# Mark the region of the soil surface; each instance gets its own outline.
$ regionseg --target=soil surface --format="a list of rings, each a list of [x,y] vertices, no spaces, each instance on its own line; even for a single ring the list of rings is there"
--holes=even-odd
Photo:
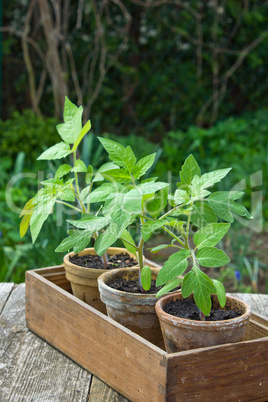
[[[95,255],[88,254],[81,256],[77,254],[70,258],[70,262],[76,265],[87,268],[91,268],[98,269],[107,270],[119,268],[130,267],[137,265],[137,261],[132,258],[126,253],[111,255],[107,255],[108,259],[108,267],[104,265],[102,257]]]
[[[155,294],[162,288],[160,287],[156,287],[156,281],[152,279],[151,287],[149,291],[142,291],[141,284],[140,286],[139,280],[126,280],[121,278],[119,279],[115,279],[111,282],[108,285],[114,289],[131,293],[150,294]]]
[[[193,300],[189,299],[182,299],[184,300],[171,301],[166,304],[163,308],[164,311],[169,314],[177,317],[200,321],[200,313],[198,308],[195,304]],[[236,311],[232,309],[228,310],[220,309],[211,309],[210,316],[206,317],[205,321],[217,321],[226,320],[238,317],[242,315],[241,312]]]

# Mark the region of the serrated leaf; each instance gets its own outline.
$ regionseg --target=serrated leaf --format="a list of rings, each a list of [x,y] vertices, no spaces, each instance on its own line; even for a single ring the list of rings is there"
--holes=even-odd
[[[72,167],[72,172],[78,172],[76,173],[81,172],[85,173],[87,172],[87,168],[85,164],[82,160],[78,159],[78,161],[77,159],[73,168]]]
[[[196,255],[198,259],[200,265],[204,267],[220,267],[230,262],[229,258],[223,251],[213,247],[204,247],[197,251]]]
[[[107,152],[108,152],[110,160],[112,161],[119,166],[120,166],[127,169],[127,170],[132,171],[133,168],[136,162],[136,158],[132,150],[129,146],[125,148],[120,144],[116,142],[109,139],[98,137],[98,138]]]
[[[204,226],[210,223],[217,222],[217,217],[214,211],[211,207],[206,204],[201,202],[197,202],[193,207],[191,217],[191,221],[195,226],[200,227]]]
[[[70,146],[71,145],[64,143],[66,142],[60,142],[49,148],[40,155],[37,159],[38,160],[54,160],[63,158],[67,156],[71,153]]]
[[[33,213],[30,219],[30,229],[32,238],[32,242],[35,243],[37,237],[43,225],[47,218],[52,212],[56,199],[52,197],[48,202],[40,203],[34,208]]]
[[[112,246],[115,241],[119,238],[120,238],[123,232],[126,227],[122,226],[120,229],[118,226],[115,222],[111,222],[111,223],[105,231],[105,232],[99,235],[95,242],[94,247],[98,255],[103,255],[107,250],[110,246]]]
[[[171,255],[167,261],[164,264],[159,273],[156,282],[156,286],[160,286],[168,282],[173,280],[184,273],[188,265],[188,263],[187,259],[190,255],[190,251],[188,250],[181,250]]]
[[[225,235],[228,231],[230,227],[230,224],[226,223],[211,223],[204,227],[203,227],[196,232],[193,237],[193,240],[196,246],[200,249],[204,247],[212,247],[216,246],[219,242]]]
[[[114,169],[103,172],[102,171],[102,175],[106,180],[114,182],[115,181],[121,183],[127,182],[131,180],[131,176],[129,172],[126,169],[122,168],[120,169]]]
[[[209,196],[208,201],[210,206],[214,210],[218,217],[228,222],[233,223],[234,219],[232,212],[240,216],[244,216],[249,219],[253,218],[252,217],[244,206],[240,204],[235,202],[235,200],[241,197],[245,193],[238,191],[233,191],[229,192],[225,191],[220,191],[214,193]]]
[[[223,285],[220,281],[213,279],[213,283],[215,287],[217,296],[221,307],[223,308],[225,306],[226,302],[226,296],[225,289]]]
[[[232,168],[224,168],[226,169],[221,169],[211,172],[203,174],[200,178],[198,175],[194,177],[193,178],[191,187],[199,187],[203,189],[207,188],[222,180],[229,172]]]
[[[135,246],[135,242],[129,232],[125,229],[122,234],[121,237],[121,239],[126,249],[133,254],[136,255],[136,251],[137,251]],[[128,243],[124,241],[124,239],[133,244],[133,246],[132,246]]]
[[[151,279],[152,275],[151,270],[149,266],[146,265],[142,267],[141,274],[141,282],[142,286],[145,291],[149,291],[151,287]]]
[[[121,187],[122,186],[117,183],[104,183],[93,191],[85,200],[84,202],[85,204],[90,203],[100,202],[104,201],[113,194],[116,193],[120,192]]]
[[[70,188],[65,188],[64,190],[57,195],[57,199],[58,198],[61,200],[65,201],[69,201],[74,202],[75,200],[75,196],[74,191]]]
[[[60,166],[59,167],[56,172],[55,174],[55,178],[60,178],[68,174],[72,169],[72,167],[71,166],[67,164],[64,164]]]
[[[189,297],[193,292],[194,296],[194,300],[197,306],[204,314],[204,315],[208,316],[211,310],[212,304],[210,295],[215,293],[216,290],[214,285],[210,278],[198,268],[194,267],[189,273],[187,273],[183,280],[181,289],[183,297],[185,298]]]
[[[62,241],[55,251],[58,252],[62,252],[69,251],[73,249],[74,252],[77,253],[85,249],[88,245],[92,237],[93,233],[89,231],[78,231],[74,230],[76,231],[70,231],[70,236],[62,240]]]
[[[181,169],[180,174],[181,183],[184,184],[190,185],[195,175],[200,176],[201,176],[201,171],[199,166],[193,155],[191,153],[185,161]]]
[[[132,171],[133,176],[136,180],[143,176],[153,164],[155,160],[155,157],[156,153],[146,156],[138,161],[133,169],[133,173]]]
[[[183,279],[184,278],[177,278],[172,281],[168,283],[159,290],[156,295],[157,298],[160,297],[176,288],[180,285]]]
[[[83,110],[82,106],[78,107],[74,104],[65,96],[64,115],[64,123],[57,125],[57,130],[64,142],[70,144],[74,144],[79,136],[82,129],[82,116]]]
[[[85,197],[88,197],[90,189],[91,189],[91,188],[90,184],[89,186],[87,186],[81,191],[80,195],[80,199],[84,204],[84,200],[87,198]]]

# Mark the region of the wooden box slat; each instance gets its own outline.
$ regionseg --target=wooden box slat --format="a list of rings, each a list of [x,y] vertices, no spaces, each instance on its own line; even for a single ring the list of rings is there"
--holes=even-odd
[[[152,344],[76,298],[70,292],[70,285],[65,276],[63,266],[28,271],[26,277],[26,324],[31,330],[132,401],[200,401],[216,399],[218,401],[251,400],[268,401],[268,320],[253,313],[242,342],[170,354]]]

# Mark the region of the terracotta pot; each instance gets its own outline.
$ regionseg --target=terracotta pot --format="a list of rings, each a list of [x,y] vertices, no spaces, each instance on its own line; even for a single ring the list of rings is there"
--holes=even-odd
[[[108,285],[116,278],[122,278],[128,280],[136,280],[139,276],[139,268],[130,268],[128,269],[117,269],[102,274],[98,279],[98,283],[101,299],[106,305],[107,312],[108,316],[149,341],[160,347],[164,347],[159,321],[155,312],[155,304],[157,300],[154,294],[147,294],[131,293],[114,289]],[[156,278],[160,268],[151,268],[152,272],[152,279],[156,279]]]
[[[64,256],[64,265],[66,274],[66,278],[70,281],[72,289],[73,295],[105,314],[106,314],[106,310],[105,306],[100,299],[97,280],[100,275],[105,272],[109,272],[109,270],[104,270],[89,268],[82,267],[74,264],[69,261],[69,257],[70,257],[76,254],[72,252]],[[128,253],[132,258],[136,259],[135,255],[129,252],[124,248],[111,247],[107,250],[108,255],[113,255],[123,253]],[[78,253],[80,256],[86,254],[97,255],[96,251],[92,248],[88,248]]]
[[[169,301],[183,298],[181,293],[177,293],[161,298],[156,304],[156,312],[159,318],[165,344],[166,349],[168,353],[180,352],[180,351],[204,347],[213,346],[221,344],[238,342],[242,339],[251,314],[250,308],[245,302],[233,297],[227,297],[225,309],[231,308],[236,310],[242,312],[242,315],[236,318],[223,321],[198,321],[176,317],[165,312],[163,308]],[[217,295],[212,295],[212,303],[214,308],[221,308],[218,302]],[[190,298],[194,298],[191,294]]]

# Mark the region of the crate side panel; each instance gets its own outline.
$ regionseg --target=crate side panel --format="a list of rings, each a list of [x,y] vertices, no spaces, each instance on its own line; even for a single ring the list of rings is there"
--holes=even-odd
[[[26,319],[27,325],[31,330],[95,375],[128,398],[134,401],[148,401],[148,395],[155,401],[164,401],[166,386],[166,369],[161,363],[165,353],[121,326],[110,319],[56,286],[34,273],[28,273],[26,284]]]
[[[183,352],[171,355],[167,355],[167,366],[168,370],[167,379],[167,401],[169,402],[177,400],[175,395],[179,395],[181,401],[201,401],[213,399],[216,395],[220,395],[222,401],[247,400],[268,400],[268,337],[263,339],[219,346]]]
[[[254,316],[250,321],[246,328],[245,335],[244,333],[243,341],[258,339],[266,337],[268,337],[268,321],[263,319],[263,318],[256,316]]]

